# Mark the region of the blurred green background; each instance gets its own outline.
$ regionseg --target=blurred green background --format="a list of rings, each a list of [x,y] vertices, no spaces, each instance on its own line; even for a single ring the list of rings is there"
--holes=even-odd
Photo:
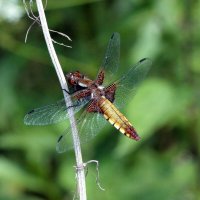
[[[99,190],[95,182],[95,166],[90,164],[87,179],[87,187],[88,199],[131,200],[195,200],[200,199],[200,164],[199,160],[200,152],[200,63],[200,1],[196,0],[162,0],[158,1],[154,0],[112,0],[108,1],[94,0],[76,0],[72,1],[62,0],[48,0],[46,11],[47,20],[50,28],[68,34],[74,42],[70,42],[56,34],[52,34],[53,39],[68,45],[72,45],[73,49],[55,45],[58,56],[65,72],[79,70],[92,78],[95,77],[103,57],[108,40],[113,32],[119,32],[121,36],[121,72],[125,71],[141,58],[148,57],[153,60],[153,66],[145,81],[138,89],[137,93],[123,111],[137,129],[142,139],[138,142],[133,141],[121,135],[110,125],[83,149],[83,161],[97,159],[100,163],[100,180],[105,192]],[[43,127],[32,127],[23,125],[23,118],[26,112],[35,107],[51,103],[62,98],[62,92],[48,53],[41,29],[37,24],[31,28],[26,45],[24,41],[26,32],[32,22],[25,13],[22,1],[12,0],[0,0],[0,145],[0,200],[47,200],[72,199],[75,191],[75,164],[74,153],[57,154],[55,147],[57,139],[66,127],[66,123]],[[36,10],[35,5],[32,10]]]

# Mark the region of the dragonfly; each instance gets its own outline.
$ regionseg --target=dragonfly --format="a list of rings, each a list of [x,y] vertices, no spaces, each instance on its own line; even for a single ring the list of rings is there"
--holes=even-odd
[[[103,61],[95,79],[90,79],[79,71],[71,72],[66,75],[66,79],[71,90],[65,92],[71,95],[67,95],[72,101],[72,106],[66,108],[65,100],[63,99],[55,103],[38,108],[32,110],[25,115],[24,122],[27,125],[47,125],[57,123],[65,120],[69,118],[68,109],[73,108],[74,113],[81,113],[77,119],[76,124],[79,134],[81,144],[85,143],[96,136],[106,124],[111,124],[121,133],[131,139],[138,141],[140,138],[136,130],[126,117],[119,111],[128,103],[135,93],[137,86],[143,81],[149,70],[153,62],[148,58],[144,58],[134,65],[120,77],[115,80],[115,76],[119,67],[120,49],[120,33],[113,33],[109,41]],[[71,133],[71,128],[69,127],[58,139],[56,147],[57,152],[62,153],[74,147],[70,142],[69,136]]]

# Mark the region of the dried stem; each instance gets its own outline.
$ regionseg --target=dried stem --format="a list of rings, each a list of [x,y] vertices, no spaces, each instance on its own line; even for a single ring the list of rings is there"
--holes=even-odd
[[[64,89],[68,91],[68,87],[66,81],[66,80],[59,62],[55,51],[49,31],[47,24],[43,6],[41,0],[36,0],[36,2],[41,23],[43,32],[48,49],[51,58],[54,66],[62,88],[64,97],[65,97],[66,105],[68,107],[72,105],[72,103],[66,92],[64,92]],[[80,200],[85,200],[87,199],[86,194],[86,186],[85,181],[84,164],[82,158],[80,143],[78,132],[76,125],[76,122],[74,117],[73,108],[69,109],[68,110],[68,111],[70,123],[72,130],[72,134],[76,159],[77,168],[76,173],[78,189],[78,192]]]

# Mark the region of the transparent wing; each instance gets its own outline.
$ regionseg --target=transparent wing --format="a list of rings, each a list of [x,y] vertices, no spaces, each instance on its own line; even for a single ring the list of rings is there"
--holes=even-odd
[[[115,82],[117,86],[114,104],[116,104],[117,107],[123,107],[129,100],[128,96],[129,97],[133,97],[133,96],[135,93],[137,86],[143,81],[149,70],[152,64],[152,62],[150,59],[146,58],[145,58],[141,60],[137,63],[137,64],[130,68],[130,70],[118,80]],[[124,98],[125,97],[127,98]]]
[[[63,100],[57,101],[56,103],[44,106],[44,107],[34,109],[25,115],[24,122],[27,125],[46,125],[60,122],[68,118],[67,108],[65,102],[64,98]],[[78,99],[73,99],[73,108],[75,113],[79,111],[84,105],[88,103],[89,100],[87,99],[82,99],[76,100]]]
[[[113,76],[116,72],[117,71],[119,66],[120,52],[120,37],[119,33],[113,33],[109,41],[105,55],[100,70],[104,70],[105,72],[105,78],[104,82],[105,84],[108,80],[110,82],[112,80]]]
[[[97,135],[100,131],[106,124],[107,122],[101,114],[97,113],[88,113],[86,110],[80,117],[76,123],[79,134],[80,142],[82,144],[86,143]],[[62,153],[73,148],[72,135],[71,131],[71,127],[69,127],[65,132],[64,134],[59,137],[57,144],[56,149],[58,153]]]

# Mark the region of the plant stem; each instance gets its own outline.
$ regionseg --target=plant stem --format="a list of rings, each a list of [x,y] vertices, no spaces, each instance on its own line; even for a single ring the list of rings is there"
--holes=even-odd
[[[68,109],[69,118],[72,131],[72,135],[73,139],[75,154],[77,167],[76,174],[78,189],[77,187],[80,200],[85,200],[87,199],[86,194],[86,186],[85,181],[84,164],[82,158],[80,143],[78,132],[74,115],[73,109]],[[40,19],[43,32],[48,49],[50,56],[56,71],[58,77],[60,82],[61,88],[67,90],[68,92],[68,87],[66,81],[66,80],[59,62],[55,51],[49,31],[44,11],[43,5],[41,0],[36,0],[36,2]],[[63,90],[63,94],[66,102],[66,106],[68,107],[72,105],[71,99],[69,97],[67,93]]]

